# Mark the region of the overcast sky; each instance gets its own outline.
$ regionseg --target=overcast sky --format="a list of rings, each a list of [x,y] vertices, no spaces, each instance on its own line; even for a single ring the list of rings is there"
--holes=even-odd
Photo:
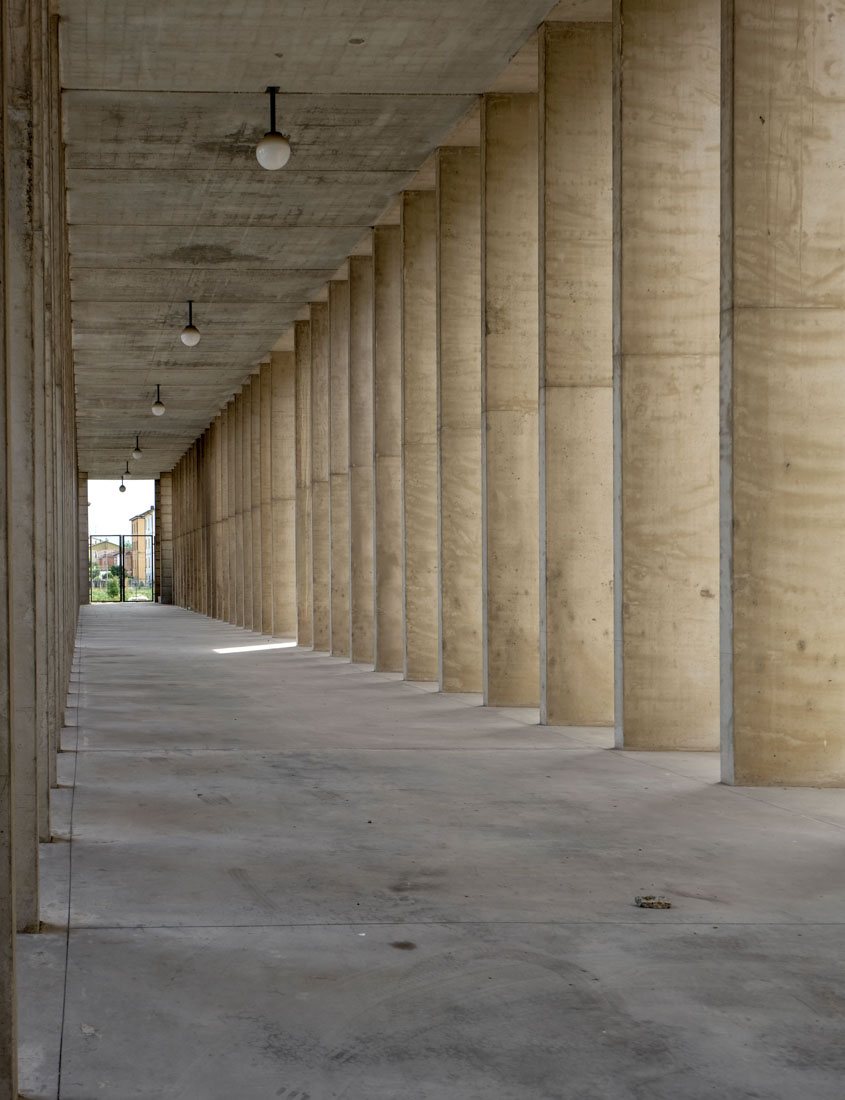
[[[126,493],[119,493],[119,481],[105,481],[89,480],[88,485],[88,529],[90,535],[131,535],[130,519],[146,510],[154,504],[154,480],[130,480],[126,482]]]

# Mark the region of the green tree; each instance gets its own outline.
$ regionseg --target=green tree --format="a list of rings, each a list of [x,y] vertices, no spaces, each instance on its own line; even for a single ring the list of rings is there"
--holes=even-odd
[[[117,599],[119,596],[119,582],[117,576],[113,575],[108,578],[106,592],[108,599]]]

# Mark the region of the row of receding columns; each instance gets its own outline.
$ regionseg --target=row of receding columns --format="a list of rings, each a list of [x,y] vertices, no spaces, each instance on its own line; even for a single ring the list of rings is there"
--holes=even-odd
[[[47,3],[12,0],[2,6],[0,34],[0,118],[3,171],[0,175],[2,210],[2,381],[0,388],[0,451],[3,461],[0,483],[0,864],[0,1100],[17,1098],[15,932],[39,933],[39,843],[51,841],[49,794],[57,779],[57,754],[67,701],[80,599],[87,599],[87,479],[77,468],[67,237],[60,121],[57,20]]]
[[[295,553],[296,508],[295,421],[295,365],[292,351],[278,352],[254,374],[170,473],[157,481],[157,552],[159,556],[160,602],[172,602],[207,615],[231,621],[250,630],[289,637],[297,635],[297,603]]]
[[[291,547],[271,578],[296,595],[280,632],[297,632],[301,643],[453,691],[482,692],[488,705],[540,706],[541,721],[564,725],[616,725],[618,746],[639,749],[717,749],[721,738],[725,780],[746,783],[841,783],[845,777],[845,656],[839,648],[843,504],[840,407],[845,401],[838,363],[843,309],[842,220],[834,196],[837,22],[804,2],[682,4],[681,0],[618,0],[613,23],[548,23],[539,34],[538,91],[495,92],[482,97],[479,144],[438,150],[435,187],[404,191],[395,223],[386,218],[294,329],[285,408],[291,432],[283,479],[291,489]],[[227,470],[242,478],[238,559],[243,611],[224,604],[223,617],[258,630],[270,628],[250,593],[260,554],[247,516],[256,500],[254,436]],[[174,492],[190,505],[206,444],[198,444],[174,472]],[[238,439],[256,432],[254,379],[235,403]],[[196,582],[196,559],[185,554],[177,599],[202,609],[210,604],[185,595]]]

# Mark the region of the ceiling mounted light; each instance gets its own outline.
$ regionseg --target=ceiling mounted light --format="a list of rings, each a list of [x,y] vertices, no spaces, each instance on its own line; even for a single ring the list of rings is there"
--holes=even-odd
[[[273,171],[280,169],[285,166],[291,156],[291,148],[289,140],[276,130],[276,118],[275,97],[280,88],[273,86],[268,86],[266,90],[270,97],[270,129],[258,144],[256,148],[256,156],[259,163],[263,168]]]
[[[135,460],[140,460],[142,457],[142,452],[140,448],[139,441],[139,437],[140,436],[136,435],[136,443],[135,448],[132,453],[132,458]]]
[[[126,468],[123,475],[127,480],[131,478],[131,473],[129,469],[128,459],[126,462]]]
[[[183,344],[189,347],[196,346],[200,341],[201,336],[199,330],[193,325],[192,308],[192,301],[188,300],[188,325],[182,330],[181,337]]]
[[[123,493],[124,492],[126,491],[126,487],[123,482],[123,477],[121,477],[121,482],[119,488],[119,492]]]
[[[165,406],[160,397],[160,385],[157,386],[156,400],[152,406],[151,411],[156,416],[162,416],[165,412]]]

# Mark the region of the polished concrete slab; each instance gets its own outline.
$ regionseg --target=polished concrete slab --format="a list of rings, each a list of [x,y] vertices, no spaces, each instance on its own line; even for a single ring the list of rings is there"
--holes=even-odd
[[[166,606],[84,608],[79,640],[79,679],[60,758],[62,788],[54,793],[54,843],[43,846],[44,933],[21,938],[23,1097],[83,1100],[149,1097],[264,1100],[607,1100],[741,1098],[840,1100],[845,1062],[840,1039],[845,985],[842,866],[845,796],[841,791],[743,789],[720,786],[714,754],[611,751],[610,731],[533,726],[523,712],[481,708],[478,695],[449,695]],[[671,911],[638,910],[632,899],[643,892],[669,895]]]

